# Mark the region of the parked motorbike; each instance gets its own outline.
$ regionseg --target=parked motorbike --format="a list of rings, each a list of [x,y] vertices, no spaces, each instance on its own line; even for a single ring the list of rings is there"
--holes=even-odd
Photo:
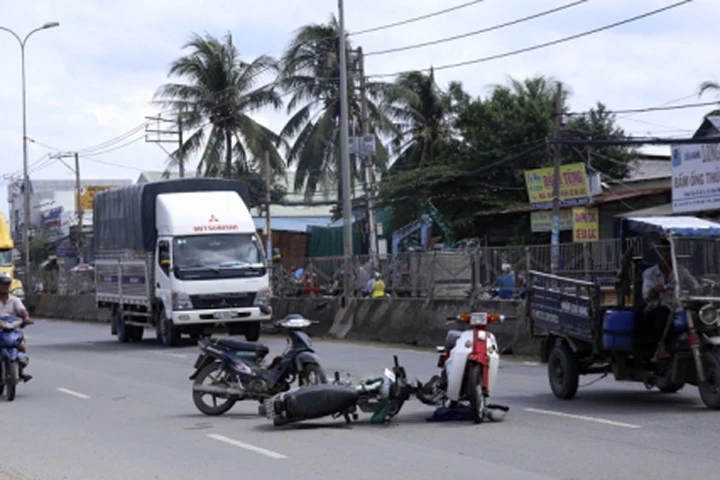
[[[312,347],[312,343],[307,334],[301,331],[316,322],[304,318],[297,314],[292,314],[274,323],[276,328],[283,329],[288,332],[287,349],[267,364],[263,363],[270,349],[261,343],[240,341],[230,338],[203,338],[198,343],[200,352],[194,366],[195,371],[189,378],[193,383],[193,400],[196,406],[202,413],[212,416],[224,414],[232,408],[237,401],[249,399],[258,401],[262,404],[263,400],[289,389],[297,378],[299,385],[326,384],[327,380],[318,357]],[[208,395],[213,400],[211,405],[204,401]],[[203,384],[207,380],[211,380],[209,385]],[[218,399],[223,399],[222,403],[218,404]]]
[[[487,405],[496,381],[499,364],[499,352],[497,343],[493,334],[486,329],[489,323],[499,323],[504,321],[504,316],[483,311],[469,314],[462,314],[455,317],[449,317],[447,321],[468,324],[473,328],[465,331],[450,330],[446,337],[445,345],[436,347],[439,357],[437,366],[442,369],[441,374],[433,376],[425,385],[418,383],[415,394],[422,403],[433,406],[445,406],[448,402],[453,406],[466,402],[470,404],[471,416],[474,423],[480,423],[494,415],[499,416],[508,410],[504,407]]]
[[[24,336],[21,330],[26,325],[22,319],[15,317],[4,317],[0,319],[0,396],[7,390],[7,400],[12,402],[15,398],[17,384],[20,383],[19,376],[19,372],[20,368],[24,368],[29,364],[29,360],[28,356],[19,350],[21,344]]]
[[[406,400],[410,398],[413,388],[408,384],[405,369],[399,365],[398,358],[394,355],[394,366],[391,370],[386,368],[382,377],[365,379],[356,385],[341,381],[337,371],[333,384],[315,385],[281,393],[266,400],[259,410],[277,426],[329,416],[333,418],[343,417],[348,424],[359,419],[358,408],[364,412],[372,413],[371,423],[389,423],[391,419],[399,413]]]

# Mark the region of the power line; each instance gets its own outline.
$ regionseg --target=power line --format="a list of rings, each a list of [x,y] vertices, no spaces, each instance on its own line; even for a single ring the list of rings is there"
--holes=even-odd
[[[658,111],[665,111],[712,106],[718,106],[719,102],[715,101],[713,102],[703,102],[660,107],[652,107],[632,109],[612,110],[605,111],[604,113],[615,114],[642,113]],[[566,115],[573,116],[580,116],[590,114],[589,110],[588,112],[570,112]]]
[[[574,2],[558,7],[511,21],[474,31],[440,39],[411,45],[366,53],[365,56],[381,55],[396,52],[404,51],[443,43],[473,36],[501,29],[506,27],[515,25],[573,7],[587,2],[589,0],[579,0]]]
[[[480,3],[485,0],[475,0],[442,10],[405,20],[367,29],[349,33],[348,35],[359,35],[363,34],[391,28],[437,16]]]
[[[577,34],[552,41],[504,53],[456,63],[443,65],[436,67],[421,69],[409,70],[392,73],[376,74],[368,75],[368,77],[388,77],[395,76],[406,73],[436,71],[470,65],[508,57],[556,45],[620,26],[672,9],[691,2],[693,0],[684,0],[674,4],[623,20]]]

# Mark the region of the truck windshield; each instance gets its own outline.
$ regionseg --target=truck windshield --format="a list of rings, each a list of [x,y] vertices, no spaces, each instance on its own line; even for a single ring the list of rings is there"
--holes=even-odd
[[[0,266],[11,266],[12,264],[12,251],[10,250],[0,250]]]
[[[176,276],[180,279],[194,279],[229,278],[253,276],[262,276],[265,272],[263,254],[258,237],[254,234],[213,234],[193,236],[177,237],[173,240],[173,263]]]

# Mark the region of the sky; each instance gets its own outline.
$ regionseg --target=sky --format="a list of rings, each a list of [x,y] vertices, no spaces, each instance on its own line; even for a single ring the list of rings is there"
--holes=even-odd
[[[182,47],[193,32],[221,37],[229,32],[245,60],[267,53],[279,58],[295,30],[305,24],[326,22],[338,9],[337,0],[265,0],[261,2],[174,0],[0,0],[0,24],[22,36],[47,22],[58,21],[61,26],[33,33],[26,45],[28,159],[31,179],[74,179],[74,173],[60,162],[46,156],[59,151],[81,151],[80,168],[82,178],[123,178],[135,181],[141,171],[165,169],[167,155],[156,143],[145,142],[144,118],[161,112],[151,101],[156,88],[167,81],[169,64],[184,53]],[[370,76],[435,67],[439,86],[458,80],[473,97],[487,97],[494,85],[506,83],[509,76],[520,79],[545,74],[563,82],[572,92],[567,105],[572,112],[586,111],[600,101],[612,110],[681,105],[720,100],[720,94],[697,95],[701,81],[720,81],[720,68],[717,61],[717,27],[720,23],[720,1],[696,0],[625,25],[547,47],[454,68],[438,68],[445,65],[494,56],[566,38],[677,3],[681,0],[589,0],[549,15],[504,28],[422,48],[372,56],[373,52],[431,41],[491,27],[576,2],[569,0],[484,0],[450,12],[372,32],[352,33],[411,19],[470,2],[466,0],[345,0],[345,23],[352,43],[366,51],[366,73]],[[0,189],[0,210],[7,212],[7,178],[22,175],[22,121],[20,47],[11,34],[0,30]],[[618,124],[629,134],[637,136],[690,137],[712,106],[618,115]],[[253,117],[278,132],[289,116],[285,109],[253,112]],[[670,147],[652,147],[652,152],[669,154]],[[189,168],[194,169],[198,159],[192,159]]]

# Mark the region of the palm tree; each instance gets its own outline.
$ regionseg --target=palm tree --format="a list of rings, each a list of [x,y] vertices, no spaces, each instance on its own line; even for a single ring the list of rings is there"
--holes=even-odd
[[[294,113],[279,134],[285,139],[294,139],[288,153],[288,165],[296,164],[294,191],[305,189],[305,195],[309,200],[320,187],[326,191],[330,186],[339,185],[340,160],[339,123],[340,112],[339,71],[339,46],[338,23],[332,15],[328,23],[306,25],[298,30],[282,57],[282,66],[279,81],[291,97],[287,105],[288,114]],[[378,136],[393,132],[393,124],[375,103],[384,95],[385,83],[366,82],[369,131],[376,135],[376,149],[375,164],[382,172],[387,164],[387,153]],[[357,70],[353,66],[350,42],[347,41],[349,118],[350,125],[357,126],[360,119],[360,99],[354,94],[358,78]],[[352,163],[353,179],[358,178],[358,166]]]
[[[385,110],[396,120],[397,133],[392,141],[393,151],[397,156],[392,169],[413,169],[434,163],[440,149],[447,146],[452,137],[452,129],[450,111],[450,98],[436,85],[433,70],[427,75],[419,71],[404,73],[398,76],[393,85],[387,89]]]
[[[221,41],[209,35],[203,38],[195,34],[182,48],[189,48],[190,52],[172,63],[168,75],[186,79],[188,83],[169,83],[159,87],[154,97],[156,103],[163,106],[182,118],[184,128],[194,131],[183,144],[181,157],[205,147],[197,167],[197,173],[207,176],[219,176],[222,170],[224,153],[224,176],[228,178],[246,175],[253,171],[266,152],[269,156],[271,167],[276,174],[284,172],[284,161],[276,149],[282,141],[279,136],[254,120],[249,113],[268,106],[278,108],[282,106],[281,97],[272,84],[258,86],[261,75],[268,71],[277,71],[277,61],[268,56],[261,56],[250,62],[242,61],[229,32]],[[175,151],[171,162],[177,164],[180,152]],[[205,127],[211,127],[208,135]]]

